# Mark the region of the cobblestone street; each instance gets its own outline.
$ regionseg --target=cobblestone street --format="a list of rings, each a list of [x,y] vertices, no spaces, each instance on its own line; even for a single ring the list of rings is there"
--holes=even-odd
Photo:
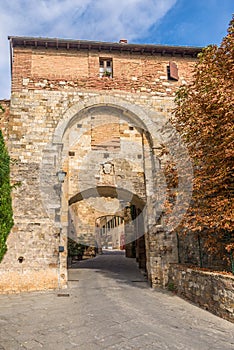
[[[176,349],[201,350],[212,349],[225,350],[234,348],[234,325],[177,297],[169,292],[152,290],[148,285],[143,275],[137,268],[134,260],[125,258],[122,252],[110,251],[91,260],[77,262],[69,272],[70,281],[68,290],[46,292],[24,293],[20,295],[0,295],[0,350],[38,349],[55,350],[75,349],[79,350],[120,349],[144,349],[148,350],[167,349],[172,350]]]

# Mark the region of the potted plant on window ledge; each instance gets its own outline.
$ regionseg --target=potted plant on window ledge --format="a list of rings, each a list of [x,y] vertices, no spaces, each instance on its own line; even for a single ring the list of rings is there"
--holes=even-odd
[[[106,77],[110,77],[111,76],[111,72],[107,71],[104,71],[103,76]]]

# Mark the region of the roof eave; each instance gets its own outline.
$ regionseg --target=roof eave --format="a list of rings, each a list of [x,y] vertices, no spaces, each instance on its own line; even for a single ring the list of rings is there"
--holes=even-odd
[[[186,55],[196,57],[198,53],[202,51],[203,47],[176,46],[163,45],[145,44],[130,44],[126,43],[106,42],[102,42],[82,40],[63,39],[53,38],[31,37],[27,37],[9,36],[8,39],[10,40],[12,48],[18,46],[39,48],[39,47],[59,49],[66,49],[87,50],[110,51],[108,52],[115,51],[126,52],[138,54],[147,54],[176,55],[180,55],[184,56]]]

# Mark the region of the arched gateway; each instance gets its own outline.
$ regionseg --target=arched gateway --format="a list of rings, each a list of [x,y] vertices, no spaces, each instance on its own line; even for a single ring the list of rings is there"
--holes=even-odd
[[[87,56],[86,48],[64,52],[64,47],[55,49],[53,40],[49,41],[51,47],[46,52],[44,40],[40,39],[36,47],[33,39],[10,38],[15,57],[24,60],[26,74],[13,67],[13,77],[11,112],[8,142],[11,156],[15,161],[12,167],[12,179],[21,183],[13,193],[15,225],[8,239],[8,251],[0,267],[1,291],[27,290],[63,287],[67,282],[67,237],[78,241],[80,237],[88,244],[95,241],[98,246],[104,244],[103,231],[105,235],[105,243],[120,247],[124,237],[127,256],[136,256],[140,266],[146,268],[148,278],[154,286],[166,286],[169,263],[177,261],[177,242],[173,230],[182,218],[190,200],[192,170],[187,152],[178,135],[168,121],[169,111],[173,104],[171,95],[177,82],[154,77],[150,80],[136,69],[134,75],[126,73],[124,81],[121,66],[111,77],[95,76],[94,67],[108,53],[97,53],[92,45]],[[172,165],[179,178],[176,187],[168,188],[165,168]],[[121,60],[133,64],[133,56],[129,57],[121,53],[113,53],[111,68],[117,67]],[[178,55],[178,65],[190,67],[193,60],[191,51],[186,59]],[[168,69],[161,56],[147,57],[147,61]],[[69,74],[60,66],[65,54],[64,67],[69,67]],[[77,64],[83,62],[83,70],[73,66],[74,60]],[[157,90],[160,81],[160,87],[167,88],[164,93]],[[170,210],[167,214],[167,204],[172,197]],[[114,232],[111,242],[107,230]],[[53,75],[48,66],[53,67]],[[124,47],[117,45],[118,50]],[[47,69],[43,64],[47,61]],[[186,70],[182,73],[186,78]]]

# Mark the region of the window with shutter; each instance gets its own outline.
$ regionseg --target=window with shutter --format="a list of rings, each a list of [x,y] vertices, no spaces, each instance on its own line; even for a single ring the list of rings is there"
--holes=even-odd
[[[169,63],[168,70],[168,79],[177,80],[179,80],[178,69],[178,68],[175,62],[170,61]]]

